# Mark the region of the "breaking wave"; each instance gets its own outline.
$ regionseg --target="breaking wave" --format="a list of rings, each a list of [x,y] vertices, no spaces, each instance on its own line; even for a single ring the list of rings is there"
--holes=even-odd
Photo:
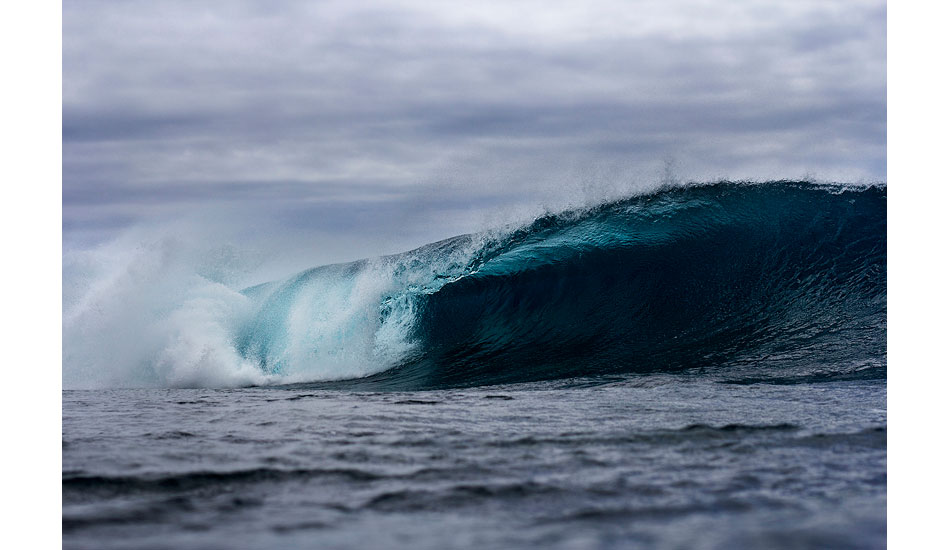
[[[69,387],[150,386],[222,386],[355,380],[364,387],[408,389],[481,385],[641,372],[703,371],[737,381],[786,381],[886,376],[886,187],[787,182],[723,183],[666,188],[593,207],[545,215],[524,226],[456,237],[397,255],[313,268],[281,281],[239,290],[193,267],[193,258],[178,258],[168,242],[124,261],[64,302],[64,386]]]

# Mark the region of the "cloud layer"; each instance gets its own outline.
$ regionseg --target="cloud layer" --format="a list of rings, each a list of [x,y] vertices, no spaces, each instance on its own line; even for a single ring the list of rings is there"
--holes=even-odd
[[[885,2],[766,1],[714,2],[479,3],[476,8],[418,2],[103,2],[68,0],[63,4],[63,171],[64,236],[67,242],[91,242],[137,221],[166,219],[187,212],[250,212],[299,231],[360,235],[398,247],[471,229],[501,209],[522,205],[555,206],[597,189],[651,184],[672,164],[678,177],[754,179],[810,177],[842,181],[883,181],[886,176],[886,54]],[[349,253],[380,252],[367,245]]]

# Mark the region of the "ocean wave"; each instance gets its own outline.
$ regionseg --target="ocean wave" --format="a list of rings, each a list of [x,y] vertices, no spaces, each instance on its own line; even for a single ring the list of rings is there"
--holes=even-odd
[[[142,321],[143,341],[118,345],[120,353],[84,344],[101,343],[93,328],[125,330],[101,308],[103,298],[64,316],[64,371],[90,373],[110,358],[137,364],[135,377],[112,376],[109,384],[192,386],[239,385],[361,379],[377,388],[414,389],[482,385],[626,373],[721,369],[738,379],[791,378],[884,365],[886,353],[886,187],[777,182],[754,184],[726,182],[664,189],[592,207],[542,216],[527,225],[448,239],[403,254],[314,268],[283,280],[237,291],[198,277],[168,305],[156,294],[149,303],[161,322]]]

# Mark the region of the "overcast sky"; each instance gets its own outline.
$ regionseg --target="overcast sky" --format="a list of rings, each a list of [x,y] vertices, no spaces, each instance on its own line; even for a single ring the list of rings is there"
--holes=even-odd
[[[418,2],[63,1],[63,231],[67,248],[100,241],[131,225],[186,216],[314,237],[332,261],[394,251],[477,228],[527,208],[556,208],[594,195],[641,188],[660,180],[668,166],[679,180],[808,178],[865,183],[886,180],[886,18],[884,1],[703,1],[442,3]]]

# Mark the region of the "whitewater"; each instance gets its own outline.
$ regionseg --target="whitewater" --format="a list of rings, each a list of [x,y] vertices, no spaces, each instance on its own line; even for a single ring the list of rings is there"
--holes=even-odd
[[[399,254],[292,270],[268,278],[240,248],[199,246],[187,235],[142,230],[64,257],[63,334],[63,547],[67,549],[473,548],[691,548],[886,548],[887,525],[887,186],[777,181],[677,185],[538,215],[524,222],[442,240]]]

